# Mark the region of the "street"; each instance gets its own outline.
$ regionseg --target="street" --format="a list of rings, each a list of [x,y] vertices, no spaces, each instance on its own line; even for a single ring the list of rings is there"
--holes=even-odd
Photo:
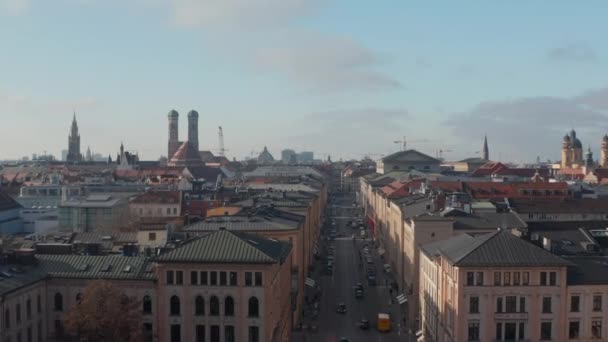
[[[317,332],[304,331],[294,334],[294,341],[340,342],[340,338],[345,338],[350,342],[376,341],[382,342],[401,341],[416,341],[401,332],[399,307],[394,298],[395,294],[390,291],[391,278],[383,272],[383,263],[374,246],[368,229],[366,229],[367,239],[360,239],[360,227],[352,228],[346,224],[362,216],[353,216],[359,212],[352,205],[355,198],[353,194],[346,194],[339,198],[333,197],[332,202],[333,206],[332,212],[333,216],[328,218],[326,227],[323,232],[323,237],[329,236],[331,230],[335,229],[337,233],[333,241],[323,241],[323,257],[316,263],[314,277],[320,284],[322,293],[319,304],[319,314],[317,318],[310,318],[305,321],[305,325],[315,325],[319,328]],[[391,318],[391,332],[380,332],[376,329],[378,313],[389,313]],[[333,274],[326,274],[328,250],[333,245],[334,249]],[[366,268],[375,268],[376,278],[376,286],[368,284]],[[361,251],[364,245],[368,245],[370,255],[373,259],[373,263],[368,264],[365,259],[361,257]],[[362,283],[364,296],[359,299],[355,298],[355,292],[354,288],[357,283]],[[361,319],[369,320],[370,325],[369,330],[361,330],[358,325]],[[339,303],[344,303],[346,307],[346,313],[337,313],[336,309]],[[353,240],[352,234],[356,234],[357,239]],[[337,225],[331,225],[332,219]]]

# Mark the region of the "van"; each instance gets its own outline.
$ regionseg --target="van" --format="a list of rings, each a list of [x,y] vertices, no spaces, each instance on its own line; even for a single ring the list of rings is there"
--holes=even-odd
[[[379,313],[378,315],[377,326],[377,330],[381,332],[389,332],[391,329],[390,315],[386,313]]]

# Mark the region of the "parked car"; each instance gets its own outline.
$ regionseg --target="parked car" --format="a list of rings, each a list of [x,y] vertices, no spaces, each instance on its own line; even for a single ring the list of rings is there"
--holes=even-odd
[[[347,309],[345,304],[340,302],[336,308],[336,313],[340,313],[343,314],[347,312]]]
[[[369,320],[365,319],[361,319],[358,324],[359,328],[362,330],[369,330],[370,326],[370,324]]]
[[[359,288],[355,289],[355,298],[360,299],[364,297],[364,294],[362,289],[357,289]]]

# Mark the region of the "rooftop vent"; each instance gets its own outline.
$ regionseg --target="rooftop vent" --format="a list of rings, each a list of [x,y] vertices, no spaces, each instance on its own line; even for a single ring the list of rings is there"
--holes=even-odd
[[[104,241],[108,241],[112,240],[112,236],[110,235],[105,235],[107,236],[102,236],[102,240]]]
[[[89,269],[90,265],[88,264],[83,264],[78,267],[78,271],[83,272],[87,271]]]
[[[131,265],[127,265],[123,268],[123,272],[126,273],[130,273],[132,269],[132,266]]]
[[[111,270],[112,266],[109,264],[104,264],[101,269],[101,272],[109,272]]]

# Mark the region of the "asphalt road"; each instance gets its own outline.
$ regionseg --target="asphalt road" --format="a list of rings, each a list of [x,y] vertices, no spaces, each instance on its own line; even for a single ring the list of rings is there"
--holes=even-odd
[[[350,216],[354,211],[346,207],[351,206],[355,196],[346,196],[340,199],[333,198],[333,204],[337,204],[338,208],[334,208],[333,213],[337,226],[338,236],[333,242],[335,252],[334,271],[331,276],[325,275],[319,277],[322,292],[319,315],[315,320],[309,320],[309,324],[318,325],[318,332],[302,332],[295,335],[292,341],[339,342],[342,337],[347,338],[349,342],[371,342],[416,341],[410,336],[404,336],[400,330],[398,305],[390,299],[389,288],[390,280],[384,276],[383,264],[373,247],[372,239],[363,240],[357,239],[353,243],[352,234],[359,234],[359,228],[353,229],[346,225],[347,221],[354,219]],[[374,258],[374,266],[376,268],[377,286],[369,286],[366,280],[365,259],[361,267],[359,253],[364,244],[368,244]],[[381,312],[391,314],[392,322],[392,332],[382,333],[376,330],[377,315]],[[355,299],[353,287],[358,281],[364,285],[364,299]],[[370,320],[370,330],[360,330],[357,323],[363,318]],[[348,311],[344,314],[335,313],[338,303],[345,303]],[[318,262],[318,269],[325,270],[325,261]],[[331,223],[331,218],[326,221]]]

